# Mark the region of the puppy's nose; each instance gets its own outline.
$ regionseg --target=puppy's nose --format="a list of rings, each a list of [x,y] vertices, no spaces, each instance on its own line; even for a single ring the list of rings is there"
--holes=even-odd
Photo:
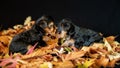
[[[61,34],[61,31],[59,31],[58,34]]]
[[[59,29],[58,28],[56,32],[59,34],[61,34],[61,30]]]

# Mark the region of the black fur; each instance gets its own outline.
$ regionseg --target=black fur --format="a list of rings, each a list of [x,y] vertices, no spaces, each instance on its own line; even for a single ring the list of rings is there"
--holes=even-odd
[[[47,28],[51,28],[49,27],[54,26],[54,24],[52,25],[49,24],[52,22],[54,23],[54,21],[53,17],[49,16],[43,16],[37,20],[36,23],[36,24],[41,25],[39,26],[44,29]]]
[[[34,25],[33,24],[32,28],[19,34],[15,36],[14,37],[11,42],[9,49],[9,53],[15,53],[19,52],[23,54],[25,54],[28,50],[27,49],[28,45],[33,45],[38,42],[38,43],[37,47],[41,46],[45,46],[46,44],[43,40],[43,38],[42,38],[45,34],[46,33],[44,29],[44,28],[49,27],[45,24],[49,24],[49,22],[53,21],[52,17],[48,16],[42,16],[42,17],[38,19]]]
[[[63,19],[58,25],[58,27],[57,31],[59,34],[63,31],[67,32],[67,34],[66,32],[67,36],[71,36],[69,37],[75,40],[75,42],[74,46],[78,48],[81,46],[85,45],[88,46],[92,43],[95,42],[100,42],[102,39],[103,38],[99,33],[92,30],[80,27],[79,27],[74,24],[73,23],[71,20],[67,19]]]

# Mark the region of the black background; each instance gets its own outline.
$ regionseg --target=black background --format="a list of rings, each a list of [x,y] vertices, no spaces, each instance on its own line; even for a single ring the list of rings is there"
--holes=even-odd
[[[55,18],[56,22],[58,22],[62,19],[64,18],[68,18],[72,19],[73,22],[77,25],[84,27],[89,28],[102,33],[105,35],[119,35],[120,33],[120,27],[119,29],[120,23],[120,1],[118,0],[84,0],[7,0],[9,1],[3,0],[3,1],[1,0],[0,3],[0,25],[1,23],[4,27],[5,28],[11,27],[16,24],[23,23],[27,16],[32,16],[33,20],[35,20],[42,16],[44,14],[53,16]]]

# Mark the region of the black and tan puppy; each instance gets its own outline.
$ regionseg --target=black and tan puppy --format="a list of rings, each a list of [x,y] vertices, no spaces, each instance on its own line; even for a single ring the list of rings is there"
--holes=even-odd
[[[55,34],[56,30],[56,26],[54,22],[54,19],[50,16],[42,16],[41,18],[37,20],[37,23],[41,22],[40,23],[40,27],[42,27],[45,31],[47,36],[47,34],[52,34],[50,35]]]
[[[27,49],[29,45],[33,45],[38,42],[37,47],[41,46],[45,46],[47,44],[43,41],[43,37],[46,33],[45,29],[48,28],[50,29],[50,27],[51,29],[53,24],[54,26],[53,22],[53,18],[49,16],[41,16],[43,17],[39,18],[31,28],[32,29],[30,29],[19,34],[13,37],[13,38],[10,45],[9,49],[9,53],[19,53],[17,52],[24,54],[29,50]]]
[[[57,34],[58,32],[58,37],[61,38],[66,38],[64,39],[66,44],[67,41],[68,44],[66,45],[73,45],[77,48],[79,48],[81,46],[86,45],[84,46],[89,46],[91,43],[96,42],[100,42],[102,40],[102,36],[98,33],[92,30],[80,27],[76,26],[71,20],[67,19],[63,19],[58,25]],[[71,42],[71,39],[73,43],[69,43]]]

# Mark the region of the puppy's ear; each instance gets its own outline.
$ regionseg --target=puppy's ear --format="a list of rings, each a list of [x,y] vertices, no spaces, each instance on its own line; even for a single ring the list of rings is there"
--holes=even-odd
[[[34,24],[36,25],[33,25],[32,29],[37,32],[44,34],[45,34],[45,33],[44,29],[39,26],[40,25]]]
[[[70,29],[71,25],[71,23],[72,23],[70,19],[66,18],[64,19],[60,22],[61,24],[59,25],[63,27],[65,31],[68,31]]]
[[[75,27],[72,21],[68,18],[64,19],[63,18],[64,23],[68,25],[66,26],[67,30],[67,34],[69,35],[73,35],[75,32]]]
[[[43,28],[43,29],[50,26],[50,27],[54,24],[52,24],[54,20],[51,16],[47,16],[45,15],[43,16],[37,20],[35,24],[36,24]],[[52,23],[51,24],[51,22],[52,22]]]
[[[68,32],[70,34],[68,35],[73,35],[75,32],[75,28],[71,23],[71,26]]]
[[[53,17],[45,15],[43,15],[43,16],[39,18],[36,22],[36,23],[40,23],[42,21],[46,21],[48,23],[54,21]]]
[[[63,18],[61,22],[66,23],[72,23],[72,20],[68,18],[64,18],[64,20]]]

